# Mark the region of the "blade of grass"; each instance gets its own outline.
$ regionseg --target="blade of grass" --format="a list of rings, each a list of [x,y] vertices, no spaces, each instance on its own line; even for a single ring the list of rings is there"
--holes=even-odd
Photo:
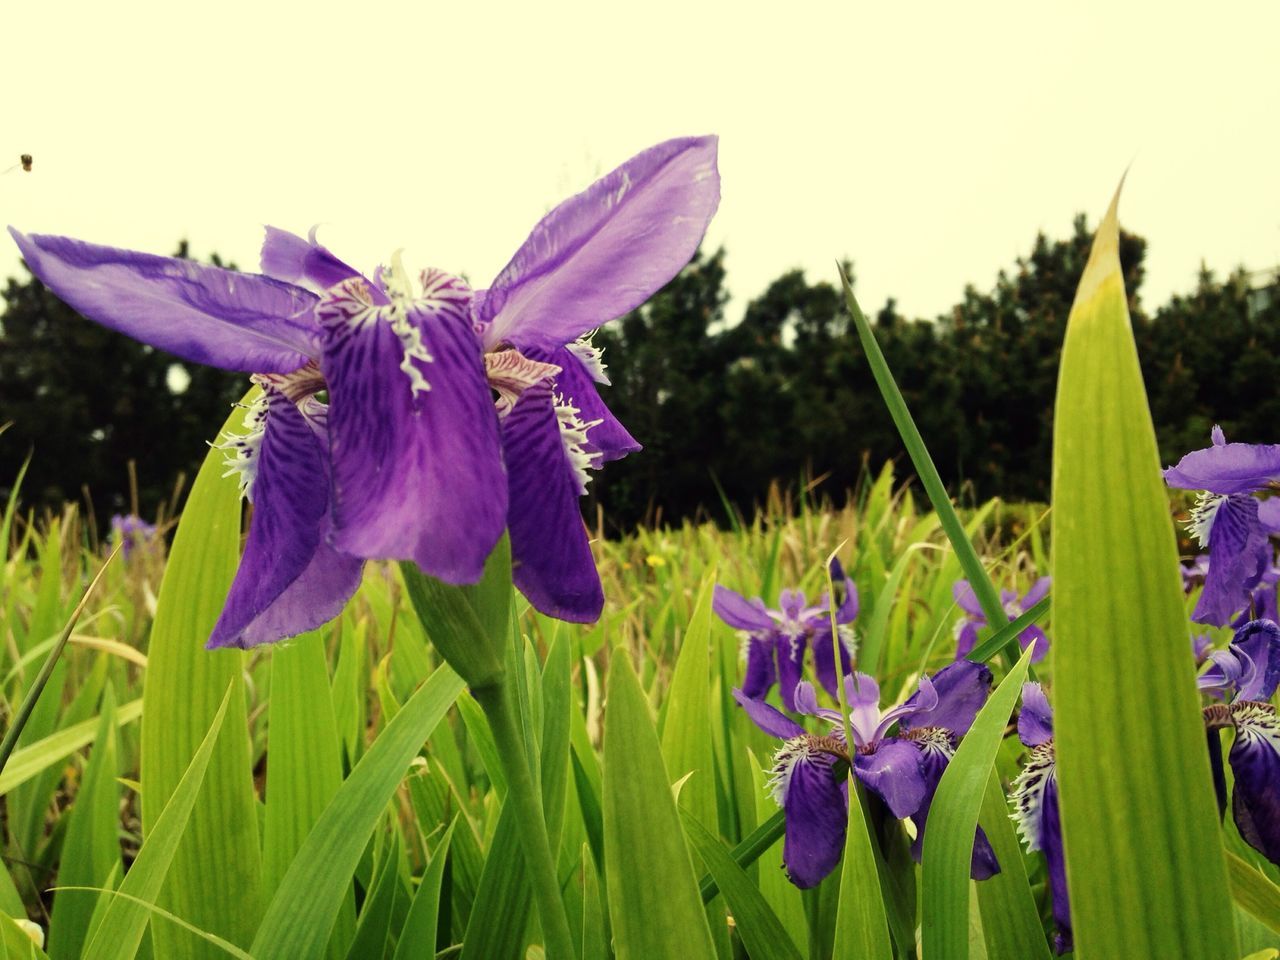
[[[1236,903],[1244,910],[1275,932],[1280,934],[1280,888],[1266,877],[1263,873],[1240,857],[1228,851],[1227,860],[1232,894]]]

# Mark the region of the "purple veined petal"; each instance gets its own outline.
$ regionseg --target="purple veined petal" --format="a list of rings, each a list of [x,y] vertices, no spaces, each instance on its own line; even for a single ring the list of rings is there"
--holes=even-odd
[[[1197,677],[1197,689],[1203,692],[1223,695],[1236,688],[1247,664],[1250,668],[1252,665],[1247,658],[1243,661],[1230,651],[1211,650],[1206,656],[1210,663],[1209,667]]]
[[[592,622],[599,618],[604,602],[603,591],[579,504],[583,487],[571,452],[566,449],[566,435],[552,390],[544,383],[527,389],[501,424],[504,456],[509,477],[509,528],[513,561],[513,582],[542,614],[572,622]]]
[[[779,601],[779,607],[784,619],[790,620],[798,623],[801,619],[806,605],[805,594],[801,590],[784,589],[780,592]]]
[[[642,152],[545,216],[477,304],[477,320],[486,325],[486,348],[508,342],[519,348],[555,349],[640,305],[681,270],[695,252],[719,201],[719,177],[716,168],[717,137],[673,139]]]
[[[977,642],[979,630],[979,624],[971,620],[958,621],[956,633],[957,644],[955,656],[956,661],[965,659],[973,649]]]
[[[266,277],[202,265],[189,261],[96,245],[64,237],[24,234],[9,228],[31,272],[68,305],[91,320],[188,361],[246,373],[287,373],[320,356],[320,332],[313,315],[315,297],[307,291]]]
[[[939,695],[930,678],[923,675],[919,680],[918,689],[907,700],[885,712],[881,717],[872,739],[878,741],[893,724],[902,721],[903,731],[922,725],[906,723],[907,719],[917,714],[928,715],[938,707]]]
[[[555,379],[557,393],[580,410],[580,417],[585,422],[593,424],[588,431],[587,439],[590,450],[598,455],[601,463],[617,460],[642,449],[641,444],[636,441],[601,399],[595,382],[580,358],[572,349],[572,345],[548,351],[531,348],[527,354],[530,358],[554,364],[562,369]]]
[[[887,738],[879,743],[872,753],[857,752],[854,757],[854,770],[860,781],[883,800],[896,818],[903,819],[912,815],[918,810],[926,792],[923,770],[922,752],[913,742],[897,738]]]
[[[364,561],[336,551],[327,544],[329,493],[323,423],[323,407],[311,401],[317,411],[316,421],[309,422],[294,403],[269,387],[263,396],[267,409],[264,429],[256,447],[257,464],[252,489],[254,509],[245,550],[220,617],[207,644],[208,648],[231,647],[246,648],[287,638],[315,628],[338,615],[359,586]]]
[[[810,738],[803,737],[788,742],[775,758],[773,782],[775,794],[785,814],[784,866],[792,883],[803,889],[814,887],[833,871],[842,854],[847,826],[848,781],[837,781],[833,775],[834,757],[814,751],[809,745]]]
[[[1065,863],[1065,854],[1062,836],[1057,781],[1054,775],[1046,785],[1043,808],[1042,848],[1046,859],[1052,910],[1057,930],[1055,937],[1055,950],[1059,955],[1073,949],[1072,926]]]
[[[931,708],[916,710],[900,719],[900,726],[906,729],[928,726],[939,726],[951,731],[958,737],[967,732],[976,714],[985,703],[991,689],[992,675],[987,665],[965,660],[949,664],[933,675],[931,679],[939,701]],[[918,696],[914,694],[906,703],[911,704]]]
[[[424,296],[416,301],[376,307],[363,280],[349,280],[332,289],[316,310],[327,334],[323,367],[330,395],[329,429],[334,488],[334,547],[357,557],[413,560],[426,573],[453,584],[478,582],[486,559],[507,525],[507,476],[503,468],[497,418],[478,346],[466,311],[466,285],[442,274],[424,274]]]
[[[261,270],[266,276],[307,288],[318,294],[343,281],[360,276],[359,272],[336,257],[325,247],[316,241],[316,229],[312,228],[307,239],[271,226],[265,226],[265,236],[260,255]]]
[[[1019,634],[1019,640],[1020,648],[1025,651],[1029,647],[1034,646],[1034,651],[1032,655],[1032,662],[1037,663],[1043,661],[1049,651],[1049,640],[1042,628],[1033,624]]]
[[[747,696],[753,699],[762,699],[773,686],[776,681],[775,652],[776,638],[770,634],[750,634],[746,641],[747,666],[742,689]]]
[[[1265,488],[1272,480],[1280,480],[1280,445],[1259,445],[1243,443],[1218,443],[1219,432],[1212,446],[1187,453],[1177,465],[1164,471],[1164,479],[1169,486],[1189,490],[1203,490],[1222,495],[1247,493]]]
[[[726,624],[735,629],[751,631],[773,631],[774,623],[766,611],[763,601],[758,598],[748,600],[736,592],[720,585],[716,585],[713,594],[713,610]]]
[[[1029,747],[1038,746],[1051,740],[1053,736],[1053,712],[1042,687],[1039,682],[1026,682],[1022,689],[1022,705],[1017,724],[1018,736],[1022,743]]]
[[[842,723],[841,713],[837,710],[820,707],[816,697],[816,691],[812,684],[807,681],[802,681],[795,685],[794,698],[794,709],[799,713],[820,718],[836,724]]]
[[[953,597],[956,603],[972,618],[985,623],[985,614],[970,583],[966,580],[960,580],[953,585]]]
[[[1051,585],[1052,577],[1042,577],[1037,580],[1023,597],[1019,604],[1024,612],[1029,609],[1041,600],[1047,595]]]
[[[1249,602],[1250,593],[1262,574],[1270,565],[1270,545],[1266,534],[1257,522],[1257,500],[1245,493],[1222,498],[1201,513],[1201,522],[1207,525],[1210,562],[1203,590],[1192,616],[1193,621],[1220,626],[1228,624],[1236,613]]]
[[[860,746],[872,743],[880,718],[879,702],[880,694],[878,685],[874,678],[867,674],[859,672],[855,672],[845,678],[845,690],[850,709],[850,721],[851,731],[856,743]]]
[[[734,689],[732,692],[735,699],[746,712],[752,721],[764,732],[781,739],[787,740],[804,735],[804,728],[768,703],[749,697],[741,689]]]
[[[1272,496],[1259,502],[1258,511],[1258,518],[1260,523],[1269,534],[1274,535],[1280,534],[1280,497]]]
[[[800,635],[790,636],[784,633],[778,633],[776,644],[779,690],[783,704],[789,710],[796,710],[795,689],[801,683],[806,646],[804,637]]]
[[[835,649],[838,645],[840,660],[840,676],[848,676],[852,670],[852,662],[850,651],[843,638],[837,634],[838,639],[833,643],[829,620],[819,625],[812,635],[811,643],[813,651],[814,668],[817,678],[829,695],[834,698],[838,697],[838,684],[835,659]]]
[[[1190,592],[1198,584],[1202,582],[1208,571],[1209,563],[1209,554],[1201,554],[1194,557],[1189,564],[1180,564],[1183,580],[1184,592]]]
[[[954,752],[954,747],[950,733],[940,728],[935,727],[918,730],[920,736],[912,738],[921,751],[921,770],[926,790],[918,808],[910,817],[916,829],[916,835],[911,846],[912,857],[917,863],[921,862],[928,813],[941,778]],[[971,862],[971,879],[984,880],[1000,872],[999,863],[984,831],[980,827],[976,830]]]
[[[1241,683],[1238,699],[1249,701],[1269,701],[1280,684],[1280,626],[1271,620],[1261,619],[1248,622],[1236,632],[1231,643],[1232,650],[1247,657],[1253,669]]]
[[[1236,735],[1229,757],[1235,780],[1232,804],[1234,818],[1241,835],[1248,843],[1275,864],[1280,865],[1280,725],[1274,707],[1263,703],[1240,702],[1232,706],[1232,717],[1236,727]]]
[[[1058,929],[1057,948],[1060,953],[1071,947],[1071,930],[1061,826],[1059,814],[1055,754],[1052,739],[1046,739],[1033,746],[1028,761],[1014,782],[1011,797],[1017,829],[1029,851],[1043,850],[1046,858],[1053,912]],[[1037,715],[1048,709],[1046,704],[1037,704],[1035,696],[1028,697],[1028,688],[1040,685],[1028,683],[1023,687],[1023,715],[1028,714],[1028,703]]]

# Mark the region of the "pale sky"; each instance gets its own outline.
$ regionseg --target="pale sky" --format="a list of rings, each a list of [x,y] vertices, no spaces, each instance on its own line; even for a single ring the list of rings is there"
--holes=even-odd
[[[863,307],[873,311],[891,294],[908,316],[934,316],[956,302],[967,282],[986,290],[1041,231],[1065,237],[1077,210],[1096,222],[1128,165],[1121,222],[1150,241],[1144,300],[1151,307],[1192,286],[1201,258],[1217,271],[1280,265],[1280,197],[1276,190],[1280,112],[1280,3],[1040,3],[930,4],[798,3],[793,5],[649,0],[645,3],[361,4],[62,2],[7,0],[0,9],[0,170],[30,152],[35,169],[0,175],[0,223],[166,254],[185,236],[199,257],[213,251],[255,270],[263,223],[303,232],[318,222],[323,243],[365,270],[402,248],[406,266],[437,266],[486,286],[546,210],[644,147],[675,135],[719,133],[723,199],[707,241],[727,246],[732,315],[783,271],[802,266],[812,279],[833,279],[836,258],[853,258]],[[2,237],[0,277],[18,274],[16,249]]]

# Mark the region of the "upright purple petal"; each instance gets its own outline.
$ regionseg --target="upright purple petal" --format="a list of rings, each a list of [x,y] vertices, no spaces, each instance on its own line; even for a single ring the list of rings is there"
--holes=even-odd
[[[938,703],[927,709],[916,710],[901,717],[900,726],[906,730],[934,725],[949,730],[960,738],[970,727],[976,714],[986,702],[992,684],[992,674],[987,665],[964,660],[947,665],[932,676],[932,684],[937,693]],[[921,694],[917,693],[907,700],[906,705],[920,703]]]
[[[1051,741],[1053,734],[1053,712],[1042,687],[1039,682],[1028,682],[1023,684],[1022,695],[1022,705],[1017,724],[1018,736],[1022,743],[1030,748]]]
[[[467,290],[461,282],[440,274],[424,274],[424,296],[414,301],[376,307],[363,280],[350,280],[334,288],[317,309],[327,335],[323,367],[330,394],[329,424],[334,485],[334,547],[356,556],[413,560],[424,572],[451,583],[474,583],[480,579],[485,560],[506,527],[507,478],[502,464],[497,418],[476,339],[466,311]]]
[[[555,388],[562,398],[579,409],[581,420],[593,424],[588,431],[588,444],[591,451],[598,454],[601,463],[619,459],[642,448],[604,403],[594,381],[578,355],[570,347],[561,347],[554,350],[529,349],[526,354],[529,358],[557,365],[562,371],[555,378]]]
[[[922,751],[912,742],[897,738],[886,738],[876,745],[873,752],[865,753],[860,750],[854,756],[854,770],[860,781],[883,800],[896,818],[903,819],[915,813],[924,799],[927,789],[923,773]]]
[[[834,775],[834,758],[828,754],[815,752],[803,746],[808,737],[787,744],[776,758],[774,772],[775,789],[785,814],[784,864],[789,878],[798,888],[806,889],[815,886],[835,869],[842,854],[847,826],[848,783],[846,779],[837,780]]]
[[[326,444],[323,434],[323,407],[310,400],[315,419],[309,422],[293,402],[271,388],[265,389],[266,425],[256,449],[257,465],[252,486],[254,509],[245,550],[221,615],[208,642],[208,647],[249,647],[304,633],[337,616],[360,584],[363,560],[340,553],[327,544],[329,493]]]
[[[1268,702],[1280,684],[1280,626],[1268,619],[1252,620],[1236,631],[1231,644],[1233,650],[1246,656],[1252,666],[1240,688],[1239,700]]]
[[[1169,486],[1189,490],[1205,490],[1215,494],[1241,494],[1263,489],[1273,480],[1280,480],[1280,445],[1259,445],[1243,443],[1218,443],[1219,433],[1212,446],[1187,453],[1177,465],[1164,471],[1164,479]]]
[[[33,274],[62,300],[91,320],[188,361],[248,373],[286,373],[297,369],[320,354],[320,332],[313,315],[315,296],[304,290],[266,277],[202,265],[189,261],[96,245],[64,237],[25,234],[9,229]]]
[[[880,693],[878,685],[874,678],[867,674],[859,672],[855,672],[845,678],[845,691],[850,710],[850,724],[855,741],[859,746],[871,743],[880,719],[879,701]]]
[[[343,281],[360,276],[359,272],[336,257],[325,247],[316,241],[314,228],[307,239],[271,226],[267,226],[260,256],[261,271],[267,276],[309,289],[318,294]]]
[[[491,324],[485,340],[490,347],[507,341],[519,348],[536,347],[552,350],[640,305],[679,272],[696,250],[720,199],[715,137],[671,139],[639,154],[545,216],[478,303],[478,320]]]
[[[736,689],[731,692],[738,704],[744,709],[755,724],[764,732],[781,739],[788,740],[805,734],[804,728],[771,705],[747,696],[742,690]]]
[[[1272,561],[1268,537],[1257,521],[1257,500],[1246,494],[1237,494],[1222,499],[1213,510],[1208,529],[1210,563],[1203,590],[1192,616],[1193,621],[1221,626],[1229,623],[1236,612],[1249,602],[1250,593]]]
[[[514,583],[538,610],[549,616],[572,622],[592,622],[599,618],[604,602],[603,591],[578,502],[582,491],[577,470],[566,447],[566,437],[550,388],[544,384],[527,389],[501,424],[503,445],[509,480],[509,528],[512,550]]]
[[[774,624],[769,616],[762,600],[755,598],[748,600],[734,591],[716,584],[713,595],[713,611],[727,624],[735,629],[749,631],[772,631]]]
[[[1274,864],[1280,865],[1280,726],[1273,706],[1259,703],[1236,703],[1231,710],[1237,733],[1229,755],[1235,780],[1232,806],[1235,821],[1242,837]]]

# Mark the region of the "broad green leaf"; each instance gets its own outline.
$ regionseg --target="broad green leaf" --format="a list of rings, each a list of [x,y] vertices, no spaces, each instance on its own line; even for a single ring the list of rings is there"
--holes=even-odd
[[[332,799],[307,836],[272,898],[249,952],[259,957],[287,957],[297,960],[322,957],[334,920],[373,829],[417,753],[463,689],[463,682],[449,667],[441,667],[415,692],[368,749]]]
[[[521,849],[515,808],[504,804],[493,838],[488,847],[483,871],[463,942],[462,960],[484,960],[519,957],[525,941],[525,934],[532,901],[532,895]],[[503,922],[495,924],[494,917],[503,917]]]
[[[1052,522],[1055,740],[1061,812],[1076,951],[1081,960],[1105,956],[1237,959],[1231,901],[1189,643],[1173,525],[1129,317],[1119,255],[1118,192],[1098,231],[1071,310],[1063,348],[1055,411]]]
[[[27,747],[16,750],[0,776],[0,795],[5,795],[16,786],[28,780],[41,771],[60,763],[78,750],[93,742],[100,727],[100,718],[93,718],[63,729]],[[115,724],[117,729],[137,719],[142,715],[143,701],[139,698],[120,707],[115,712]]]
[[[940,781],[929,814],[922,858],[922,952],[926,960],[961,958],[968,956],[969,926],[970,873],[975,833],[983,798],[1007,722],[1017,702],[1034,648],[1030,646],[978,713],[969,731],[963,736]]]
[[[1280,934],[1280,888],[1254,867],[1238,856],[1228,852],[1227,859],[1232,894],[1236,903],[1248,913]]]
[[[581,960],[608,960],[609,954],[605,926],[605,919],[601,899],[600,886],[592,854],[584,843],[581,858],[584,894],[583,901]]]
[[[323,637],[317,633],[310,633],[271,650],[271,681],[263,843],[263,889],[276,890],[305,838],[341,784],[341,746],[331,700]],[[355,930],[354,900],[348,895],[339,908],[330,956],[343,956]]]
[[[167,561],[149,644],[142,727],[142,814],[144,837],[155,827],[230,685],[231,693],[227,735],[219,739],[205,779],[204,791],[184,833],[158,904],[199,928],[243,947],[250,941],[261,913],[261,869],[257,806],[253,786],[243,677],[245,654],[232,650],[207,651],[204,646],[219,616],[240,557],[241,505],[236,480],[226,474],[224,450],[210,449],[192,488]],[[158,956],[213,959],[222,955],[207,942],[169,924],[158,924],[152,932]],[[223,432],[242,432],[244,409],[236,409],[223,428]],[[258,388],[244,398],[251,403]]]
[[[709,831],[689,808],[680,810],[684,827],[694,849],[715,878],[736,923],[737,930],[752,960],[800,960],[801,955],[780,921],[758,889],[719,839]]]
[[[401,929],[394,960],[415,960],[433,950],[436,943],[442,885],[452,836],[456,823],[455,818],[439,840],[413,900],[407,917]]]
[[[869,960],[892,960],[893,954],[885,908],[871,836],[857,784],[851,780],[849,786],[848,818],[846,839],[842,856],[840,890],[834,944],[835,956],[865,958]]]
[[[1000,873],[975,884],[987,954],[992,960],[1047,960],[1049,953],[1045,935],[1027,877],[1024,858],[999,776],[992,769],[983,795],[980,822],[1001,868]]]
[[[0,950],[5,960],[48,960],[47,954],[40,949],[27,933],[9,916],[0,916]]]
[[[716,956],[662,755],[645,696],[626,654],[619,649],[611,659],[605,725],[603,818],[609,911],[617,960],[712,960]]]
[[[156,902],[175,861],[198,798],[205,795],[202,790],[229,707],[235,700],[230,684],[205,736],[163,810],[157,818],[136,858],[127,872],[84,954],[97,960],[129,960],[137,951],[149,918],[147,908],[135,901]],[[206,945],[208,941],[192,938]]]
[[[400,855],[400,840],[398,831],[393,831],[390,846],[383,849],[383,860],[375,881],[364,903],[354,939],[347,954],[348,960],[362,960],[382,957],[389,932],[393,905],[396,893]]]
[[[113,690],[109,685],[103,697],[98,729],[90,757],[70,814],[70,821],[61,851],[57,879],[60,886],[101,887],[121,862],[121,850],[118,836],[120,787],[116,780],[119,770],[115,732],[115,703]],[[95,907],[95,898],[79,893],[56,896],[49,931],[47,952],[56,960],[73,960],[81,955],[87,929]]]

